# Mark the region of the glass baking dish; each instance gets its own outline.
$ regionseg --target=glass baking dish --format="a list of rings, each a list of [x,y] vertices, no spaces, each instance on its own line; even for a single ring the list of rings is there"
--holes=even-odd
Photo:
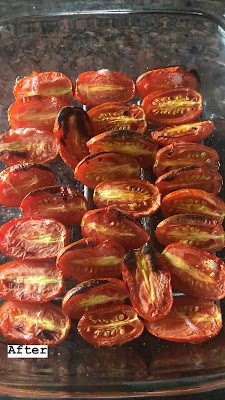
[[[0,105],[1,109],[0,132],[8,131],[7,109],[14,100],[12,89],[17,78],[30,75],[34,71],[60,71],[74,80],[83,71],[106,68],[128,74],[135,80],[143,72],[156,68],[180,65],[198,72],[201,82],[200,91],[204,100],[202,118],[211,119],[215,122],[215,131],[204,143],[216,149],[220,157],[220,172],[225,178],[225,81],[224,77],[225,57],[225,4],[221,1],[163,0],[147,1],[127,1],[125,6],[123,1],[54,1],[22,2],[1,0],[0,11],[1,18],[0,23]],[[145,332],[137,339],[122,346],[115,346],[107,348],[95,348],[86,342],[77,334],[75,322],[67,339],[58,346],[50,348],[48,359],[8,359],[6,349],[7,341],[0,335],[0,394],[2,398],[7,394],[14,397],[33,398],[39,397],[50,398],[134,398],[145,396],[174,396],[180,394],[205,392],[225,387],[225,333],[223,328],[217,337],[199,345],[172,343],[158,339]],[[50,165],[57,174],[57,183],[66,185],[85,193],[91,207],[91,192],[74,179],[73,170],[66,166],[58,156]],[[19,209],[7,209],[1,206],[0,213],[1,224],[21,215]],[[157,222],[157,215],[144,221],[146,228],[152,233]],[[80,227],[73,227],[71,231],[71,242],[81,238]],[[9,260],[6,256],[0,254],[1,265]],[[151,172],[146,170],[142,177],[151,179]],[[224,186],[219,195],[225,200]],[[225,260],[225,251],[220,251],[219,256]],[[0,163],[1,170],[6,169],[6,164]],[[223,310],[224,301],[219,302]]]

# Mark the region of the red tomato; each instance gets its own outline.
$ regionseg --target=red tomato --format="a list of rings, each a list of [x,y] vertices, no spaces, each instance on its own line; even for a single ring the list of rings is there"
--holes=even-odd
[[[91,120],[95,136],[103,132],[114,130],[121,130],[119,129],[138,131],[136,132],[144,133],[147,127],[147,124],[144,112],[142,107],[136,104],[128,105],[121,103],[111,102],[113,103],[105,103],[101,105],[95,107],[88,111],[88,114]]]
[[[54,128],[54,132],[57,142],[59,153],[64,161],[67,165],[74,169],[79,161],[83,158],[89,154],[89,152],[86,143],[88,139],[92,136],[92,129],[91,122],[86,112],[82,108],[78,107],[64,107],[59,113],[56,119]]]
[[[103,306],[111,306],[115,304],[124,304],[124,301],[128,294],[123,282],[120,280],[113,278],[106,279],[94,279],[83,282],[67,292],[62,301],[62,307],[67,314],[72,319],[80,319],[85,312],[93,310]]]
[[[222,327],[222,316],[220,308],[215,304],[209,301],[201,299],[197,299],[185,296],[176,296],[174,299],[172,310],[165,318],[157,321],[145,321],[145,326],[150,333],[160,338],[171,341],[199,343],[208,340],[217,335]]]
[[[127,155],[123,155],[118,153],[112,152],[98,152],[100,153],[95,153],[86,157],[78,163],[75,169],[75,178],[82,183],[93,189],[94,189],[97,184],[105,180],[122,179],[137,179],[140,177],[141,171],[140,165],[136,159]]]
[[[25,344],[36,345],[34,344],[53,345],[58,344],[64,340],[68,334],[70,329],[70,319],[61,308],[52,303],[34,304],[15,301],[6,301],[0,309],[0,329],[4,336],[9,340],[17,341]]]
[[[47,261],[40,262],[34,261],[12,261],[0,266],[0,297],[9,300],[32,302],[46,302],[51,300],[58,296],[62,291],[64,287],[64,280],[61,272],[57,270],[56,266],[53,262]]]
[[[153,320],[162,318],[169,313],[173,302],[173,297],[170,273],[166,272],[162,269],[160,269],[158,259],[162,257],[162,256],[152,249],[148,249],[148,253],[138,250],[129,251],[124,258],[124,263],[122,268],[123,280],[127,286],[131,302],[137,313],[143,318],[147,320]]]
[[[198,82],[196,78],[193,74],[182,69],[176,66],[177,67],[162,68],[146,72],[139,76],[136,81],[136,88],[137,92],[141,98],[145,97],[149,94],[156,91],[163,89],[171,89],[183,87],[189,87],[193,89],[197,89]]]
[[[104,307],[91,311],[86,312],[79,321],[78,326],[78,332],[86,341],[96,346],[107,346],[125,343],[131,341],[141,335],[144,329],[144,325],[133,308],[128,305],[115,305],[110,307]]]
[[[23,200],[21,204],[21,210],[24,217],[29,217],[36,216],[48,218],[52,218],[63,223],[65,225],[73,225],[80,224],[83,216],[88,210],[87,200],[85,198],[81,193],[74,190],[68,187],[62,186],[49,186],[51,187],[46,187],[30,192]]]
[[[148,233],[144,227],[138,222],[134,219],[124,214],[118,210],[111,208],[102,208],[95,210],[91,210],[86,213],[83,218],[81,224],[82,233],[84,237],[94,237],[98,239],[105,239],[118,241],[127,251],[131,249],[138,248],[142,247],[150,238]]]
[[[15,259],[24,260],[41,260],[55,258],[60,250],[69,243],[69,230],[62,224],[53,219],[35,218],[15,218],[2,226],[0,230],[0,248],[4,254]]]
[[[207,120],[199,120],[186,124],[177,125],[173,126],[161,127],[151,132],[151,136],[154,142],[162,146],[166,146],[170,144],[182,142],[191,143],[198,143],[210,136],[213,131],[214,127],[213,121]]]
[[[222,184],[222,176],[217,172],[211,171],[204,167],[199,167],[195,165],[176,169],[162,175],[156,180],[155,184],[163,196],[169,193],[177,190],[186,188],[191,189],[203,189],[208,192],[216,194],[220,191]]]
[[[176,89],[166,89],[154,92],[145,97],[142,103],[142,106],[147,120],[154,123],[168,126],[169,125],[175,125],[184,124],[188,122],[192,121],[198,117],[202,111],[202,97],[199,92],[190,88],[178,88]]]
[[[33,164],[24,164],[12,166],[2,171],[0,175],[0,203],[6,207],[19,207],[21,202],[26,195],[31,191],[45,186],[55,185],[56,181],[55,175],[52,170],[48,167],[44,165],[40,164]]]
[[[110,278],[118,278],[121,274],[122,263],[126,252],[119,242],[111,240],[100,240],[89,238],[85,238],[69,245],[59,252],[57,258],[57,268],[61,271],[63,275],[70,279],[80,282],[91,279]]]
[[[121,179],[117,180],[105,180],[96,186],[93,197],[95,203],[98,208],[111,206],[134,218],[141,218],[153,214],[159,209],[161,202],[161,196],[157,187],[147,181],[138,179]]]
[[[119,72],[114,72],[107,69],[101,69],[103,70],[85,72],[79,75],[76,81],[75,95],[78,101],[82,104],[90,106],[96,106],[108,102],[122,102],[126,103],[134,97],[136,91],[134,81],[129,76]]]
[[[68,105],[72,102],[74,95],[74,87],[72,82],[70,78],[63,74],[58,72],[42,72],[40,73],[34,72],[29,76],[24,78],[17,81],[14,87],[14,95],[17,100],[21,100],[28,97],[38,96],[45,97],[54,97],[59,98],[65,101]]]

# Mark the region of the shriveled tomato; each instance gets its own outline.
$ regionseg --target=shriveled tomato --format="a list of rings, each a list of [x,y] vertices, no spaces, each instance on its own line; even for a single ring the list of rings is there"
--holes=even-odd
[[[225,264],[221,259],[214,255],[185,243],[172,243],[165,248],[162,253],[167,262],[167,269],[171,272],[172,282],[172,286],[179,291],[191,296],[213,300],[219,300],[225,297]]]
[[[113,152],[98,152],[100,153],[95,153],[86,157],[77,164],[74,175],[77,180],[91,188],[94,189],[97,184],[105,180],[124,179],[136,179],[140,178],[141,170],[139,162],[135,158],[125,155]]]
[[[137,78],[136,83],[136,88],[137,92],[141,98],[145,97],[149,94],[156,91],[163,89],[171,89],[183,87],[189,87],[193,89],[197,89],[198,81],[195,75],[177,66],[174,67],[162,68],[149,71],[144,73]]]
[[[118,72],[114,72],[107,69],[101,69],[103,70],[85,72],[79,75],[76,81],[75,91],[75,95],[78,101],[82,104],[90,106],[96,106],[108,102],[122,102],[126,103],[134,97],[136,89],[134,81],[128,75]]]
[[[189,88],[179,88],[175,89],[166,89],[151,93],[144,98],[142,105],[147,120],[154,123],[164,125],[175,125],[184,124],[188,122],[192,121],[198,117],[202,111],[202,97],[200,93],[193,89]]]
[[[222,327],[222,316],[220,308],[215,304],[207,300],[194,298],[186,296],[176,296],[174,299],[172,310],[165,318],[155,321],[145,321],[145,327],[153,335],[166,340],[178,342],[186,342],[199,343],[208,340],[217,335]]]
[[[182,214],[171,216],[164,220],[159,223],[156,228],[155,233],[157,240],[162,244],[166,246],[171,243],[178,242],[186,243],[197,247],[201,249],[212,253],[219,251],[223,249],[225,245],[224,239],[225,235],[222,224],[221,224],[213,218],[200,215]]]
[[[119,179],[117,180],[105,180],[96,186],[93,197],[95,203],[98,208],[109,206],[111,206],[134,218],[141,218],[153,214],[159,209],[161,202],[161,196],[157,187],[147,181],[138,179]]]
[[[126,305],[116,305],[109,307],[102,307],[95,310],[86,312],[79,321],[78,326],[78,332],[86,341],[96,346],[107,346],[126,343],[138,337],[142,334],[144,328],[144,324],[139,318],[133,307]]]
[[[136,249],[143,246],[149,239],[149,235],[147,231],[141,224],[131,217],[124,214],[118,210],[111,208],[102,208],[95,210],[91,210],[86,213],[83,218],[81,224],[82,233],[84,237],[94,237],[100,239],[105,239],[118,241],[125,249],[125,250]]]
[[[79,107],[71,107],[63,107],[57,116],[54,128],[54,132],[57,142],[59,153],[64,161],[69,166],[74,169],[79,161],[83,158],[89,154],[89,152],[86,143],[88,139],[92,136],[92,129],[91,122],[86,111]]]
[[[210,136],[213,131],[214,127],[213,121],[209,120],[198,120],[193,122],[185,124],[164,127],[160,127],[151,132],[151,136],[154,142],[162,146],[166,146],[170,144],[182,142],[191,143],[198,143]]]
[[[64,287],[64,280],[61,272],[56,267],[55,263],[48,261],[36,262],[38,261],[12,261],[0,266],[0,297],[9,300],[32,302],[46,302],[51,300],[58,296],[62,291]]]
[[[91,279],[108,278],[118,278],[121,274],[122,263],[126,252],[120,243],[112,240],[101,240],[90,238],[85,238],[67,246],[58,253],[57,260],[57,268],[68,278],[80,282]]]
[[[19,207],[21,202],[26,195],[31,191],[40,188],[44,186],[50,186],[55,185],[56,181],[55,175],[51,169],[45,165],[32,163],[25,163],[23,164],[15,165],[5,169],[1,172],[0,177],[0,203],[6,207]]]
[[[21,204],[21,209],[22,213],[25,217],[40,216],[38,217],[52,218],[63,223],[65,225],[73,225],[80,224],[83,216],[88,210],[87,200],[85,198],[81,193],[74,190],[68,187],[62,186],[49,186],[30,192],[23,200]]]
[[[142,250],[131,250],[125,255],[122,271],[123,279],[128,289],[130,299],[133,306],[137,313],[143,318],[147,320],[153,320],[162,318],[169,313],[173,302],[173,298],[170,273],[167,272],[160,268],[158,259],[162,257],[156,250],[149,248],[147,252],[143,252]]]
[[[123,103],[112,102],[112,103],[109,102],[95,107],[88,111],[88,114],[91,120],[95,136],[103,132],[114,130],[121,130],[119,129],[138,131],[136,132],[144,133],[147,127],[147,124],[144,111],[142,107],[138,105],[134,104],[130,105],[126,105]]]
[[[124,284],[121,280],[113,278],[104,279],[93,279],[83,282],[70,290],[66,294],[63,298],[62,303],[62,307],[71,319],[80,319],[85,312],[93,310],[103,306],[111,306],[115,304],[124,304],[124,301],[128,294]]]
[[[35,345],[33,344],[54,345],[58,344],[64,340],[69,332],[70,328],[70,320],[66,313],[58,306],[49,302],[41,304],[34,304],[17,301],[6,301],[0,309],[0,330],[7,339],[22,342],[20,343]]]
[[[220,191],[222,184],[222,176],[218,172],[212,171],[204,167],[203,168],[195,165],[191,166],[175,169],[166,173],[162,175],[156,180],[155,184],[163,196],[169,193],[177,190],[186,188],[191,189],[204,189],[204,191],[216,194]]]
[[[15,259],[24,260],[35,260],[33,259],[41,260],[55,258],[60,250],[69,243],[69,230],[62,224],[53,219],[37,218],[16,218],[3,225],[0,230],[0,248],[4,254]]]

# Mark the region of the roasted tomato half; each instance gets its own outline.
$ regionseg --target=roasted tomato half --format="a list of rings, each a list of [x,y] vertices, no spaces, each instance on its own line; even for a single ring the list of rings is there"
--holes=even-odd
[[[191,296],[213,300],[219,300],[225,297],[225,264],[221,259],[214,255],[190,245],[182,243],[172,243],[165,248],[162,253],[167,262],[167,267],[171,274],[173,288],[186,294]]]
[[[120,243],[112,240],[100,240],[89,238],[85,238],[69,245],[60,251],[57,257],[57,268],[61,271],[63,275],[70,279],[81,282],[91,279],[108,278],[117,278],[121,275],[122,263],[126,252]]]
[[[95,136],[103,132],[114,130],[121,130],[119,129],[136,131],[144,134],[147,127],[147,124],[144,112],[142,107],[138,105],[126,105],[123,103],[118,103],[114,102],[110,103],[105,103],[101,105],[95,107],[88,111],[88,114],[91,120]]]
[[[202,111],[202,97],[200,93],[190,88],[178,88],[176,89],[169,89],[157,91],[150,94],[145,97],[142,103],[142,106],[147,120],[153,123],[164,125],[175,125],[184,124],[188,122],[192,121],[198,117]]]
[[[94,279],[83,282],[70,290],[66,294],[63,299],[62,303],[62,307],[71,319],[80,319],[85,312],[93,310],[98,308],[102,306],[111,306],[115,304],[123,304],[125,299],[128,294],[124,284],[121,280],[113,278],[106,279]]]
[[[74,190],[68,187],[62,186],[49,186],[51,187],[46,187],[30,192],[23,200],[21,204],[21,210],[24,217],[31,217],[36,216],[55,219],[61,222],[65,225],[75,225],[80,223],[84,214],[88,211],[88,207],[87,202],[85,198],[81,193]]]
[[[156,180],[155,184],[158,188],[162,195],[164,196],[171,192],[181,189],[203,189],[204,191],[216,194],[220,191],[222,184],[222,176],[218,172],[212,171],[204,167],[203,168],[195,165],[191,166],[175,169],[166,173],[162,175]]]
[[[156,228],[155,233],[156,237],[159,242],[165,246],[175,242],[180,242],[185,243],[196,246],[201,249],[212,253],[219,251],[223,249],[225,245],[224,239],[225,237],[225,233],[221,224],[213,218],[199,215],[184,214],[180,214],[171,216],[164,220],[160,222]]]
[[[31,191],[40,188],[44,186],[50,186],[55,185],[56,179],[54,174],[52,170],[48,167],[44,165],[40,164],[33,164],[26,163],[12,166],[2,171],[0,175],[0,203],[6,207],[19,207],[21,202],[26,195]]]
[[[67,165],[74,169],[79,161],[83,158],[89,154],[89,152],[86,143],[92,135],[92,129],[91,122],[86,111],[79,107],[74,107],[65,107],[61,109],[57,117],[54,128],[54,132],[57,142],[59,153],[64,161]]]
[[[115,305],[110,307],[105,306],[92,311],[88,311],[83,315],[78,324],[78,332],[86,341],[96,346],[109,346],[128,342],[138,337],[142,334],[144,327],[143,322],[139,319],[138,315],[132,307],[128,305]]]
[[[0,330],[7,339],[20,342],[24,344],[29,344],[33,345],[37,344],[50,345],[54,345],[58,344],[64,340],[69,332],[70,328],[70,319],[61,308],[56,305],[49,302],[41,304],[34,304],[17,301],[6,301],[0,309]]]
[[[141,250],[131,250],[125,255],[122,271],[123,279],[128,289],[130,299],[133,306],[137,313],[143,318],[147,320],[153,320],[162,318],[169,313],[173,302],[173,298],[170,273],[160,268],[158,259],[163,257],[155,250],[148,248],[148,252],[144,252]]]
[[[134,97],[136,89],[134,81],[129,76],[119,72],[114,72],[107,69],[101,69],[103,70],[85,72],[78,76],[76,82],[75,91],[75,95],[78,101],[82,104],[90,106],[96,106],[108,102],[122,102],[126,103]]]
[[[222,327],[222,316],[220,308],[215,304],[207,300],[194,298],[186,296],[176,296],[174,299],[172,308],[169,314],[163,319],[155,321],[145,321],[145,327],[153,335],[166,340],[178,342],[184,342],[199,343],[208,340],[217,335]]]
[[[193,122],[185,124],[178,125],[165,127],[161,127],[151,132],[151,136],[154,142],[162,146],[166,146],[170,144],[182,142],[191,143],[198,143],[210,136],[213,131],[214,127],[213,121],[207,120],[198,120]]]
[[[76,179],[85,185],[93,189],[95,188],[97,184],[105,180],[124,179],[136,179],[140,178],[141,170],[139,162],[135,158],[125,155],[113,152],[98,152],[100,153],[95,153],[86,157],[77,164],[74,175]]]
[[[38,261],[12,261],[0,266],[0,297],[9,300],[32,302],[46,302],[52,300],[61,293],[64,287],[64,280],[61,272],[56,267],[55,263],[48,261],[36,262]]]
[[[143,180],[137,179],[128,179],[124,180],[120,179],[121,180],[105,180],[96,186],[93,197],[95,203],[98,208],[109,206],[111,206],[134,218],[141,218],[153,214],[159,209],[161,202],[161,196],[159,190],[155,185]]]
[[[0,230],[0,248],[4,254],[15,259],[24,260],[35,260],[33,259],[41,260],[55,258],[60,250],[69,243],[69,230],[62,224],[52,219],[37,218],[16,218],[3,225]]]
[[[145,97],[149,94],[156,91],[163,89],[171,89],[183,87],[189,87],[193,89],[197,89],[198,81],[194,74],[188,72],[177,66],[176,67],[162,68],[146,72],[137,78],[136,83],[136,88],[137,92],[141,98]]]
[[[141,224],[131,217],[124,214],[118,210],[111,208],[103,208],[88,211],[84,216],[81,223],[82,233],[85,238],[94,237],[100,239],[105,239],[118,241],[126,250],[135,249],[142,247],[149,239],[149,235],[145,228]]]

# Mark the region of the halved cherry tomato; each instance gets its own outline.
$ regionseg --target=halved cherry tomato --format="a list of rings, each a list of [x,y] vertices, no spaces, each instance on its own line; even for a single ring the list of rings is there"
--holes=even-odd
[[[135,249],[142,247],[150,238],[148,233],[144,227],[138,222],[134,219],[124,214],[118,210],[111,208],[103,208],[95,210],[91,210],[86,213],[83,218],[81,224],[82,233],[84,237],[94,237],[100,239],[105,239],[118,241],[126,250]]]
[[[23,164],[15,165],[5,169],[1,172],[0,177],[0,203],[6,207],[19,207],[21,202],[26,195],[31,191],[40,188],[44,186],[50,186],[55,185],[56,181],[55,175],[51,169],[45,165],[32,163],[25,163]]]
[[[16,218],[3,225],[0,230],[0,248],[4,254],[15,259],[24,260],[35,260],[33,259],[41,260],[55,258],[60,250],[65,246],[69,244],[69,230],[62,224],[52,219],[37,218]]]
[[[89,238],[85,238],[69,245],[60,251],[57,257],[57,268],[68,278],[80,282],[91,279],[110,278],[117,278],[121,275],[122,263],[126,252],[120,243],[112,240],[101,240]]]
[[[90,106],[96,106],[108,102],[122,102],[126,103],[134,97],[136,89],[134,81],[129,76],[119,72],[114,72],[107,69],[101,69],[103,70],[85,72],[79,75],[76,81],[75,90],[75,95],[78,101],[82,104]]]
[[[171,278],[170,273],[165,271],[159,267],[158,259],[162,257],[156,250],[149,248],[147,252],[143,252],[142,250],[131,250],[126,254],[122,268],[123,280],[127,286],[131,302],[137,313],[143,318],[147,320],[153,320],[162,318],[170,312],[173,301],[173,296],[171,284]]]
[[[161,202],[161,196],[157,187],[147,181],[138,179],[120,179],[116,180],[106,180],[102,182],[95,187],[93,198],[95,203],[98,208],[109,206],[111,206],[134,218],[141,218],[153,214],[159,209]]]
[[[90,139],[87,143],[90,153],[94,153],[104,151],[112,152],[116,152],[122,154],[131,156],[137,159],[139,163],[142,168],[146,168],[153,165],[155,155],[158,149],[158,145],[153,142],[151,138],[138,132],[126,130],[119,130],[115,131],[111,131],[102,133]]]
[[[95,153],[86,157],[77,164],[74,175],[77,180],[91,188],[94,189],[97,184],[105,180],[122,179],[136,179],[140,178],[141,170],[140,165],[136,159],[127,155],[123,155],[118,153],[112,152],[98,152],[100,153]]]
[[[78,326],[78,332],[86,341],[96,346],[107,346],[126,343],[138,337],[142,334],[144,328],[144,324],[139,318],[133,307],[126,305],[116,305],[109,307],[102,307],[95,310],[86,312],[79,321]]]
[[[164,125],[175,125],[184,124],[188,122],[192,121],[198,117],[202,111],[202,97],[200,93],[190,88],[179,88],[175,89],[167,89],[154,92],[146,96],[143,101],[142,106],[147,120],[154,123]]]
[[[103,132],[114,130],[121,130],[119,129],[138,131],[136,132],[144,133],[147,127],[147,124],[143,108],[141,106],[134,104],[130,105],[126,105],[123,103],[118,103],[114,102],[110,103],[105,103],[101,105],[95,107],[88,111],[88,114],[91,120],[95,136]]]
[[[218,172],[212,171],[204,167],[194,166],[190,166],[172,170],[162,175],[156,180],[155,184],[163,196],[173,191],[186,188],[191,189],[203,189],[208,192],[216,194],[220,191],[222,184],[222,176]]]
[[[59,153],[64,161],[69,166],[74,169],[79,161],[83,158],[89,154],[89,152],[86,143],[88,139],[92,136],[92,129],[91,122],[86,112],[82,108],[78,107],[71,107],[63,107],[57,116],[54,128],[54,132],[57,142]]]
[[[32,302],[46,302],[51,300],[58,296],[62,291],[64,287],[64,280],[62,274],[56,267],[55,263],[48,261],[36,262],[38,261],[12,261],[0,266],[0,297],[9,300]]]
[[[58,152],[56,141],[54,137],[51,132],[43,131],[36,130],[35,128],[22,128],[14,130],[12,129],[0,135],[0,159],[8,165],[10,166],[12,165],[26,163],[38,163],[45,164],[53,160],[57,156]]]
[[[75,225],[80,223],[84,214],[88,211],[88,207],[87,202],[85,198],[81,193],[74,190],[68,187],[62,186],[49,186],[51,187],[46,187],[30,192],[23,200],[21,204],[21,210],[24,217],[29,217],[36,216],[48,218],[52,218],[63,223],[65,225]]]
[[[191,143],[198,143],[210,136],[213,131],[214,127],[213,121],[209,120],[198,120],[193,122],[185,124],[177,125],[173,126],[161,127],[151,132],[151,136],[154,142],[162,146],[166,146],[170,144],[182,142]]]
[[[159,242],[165,246],[175,242],[180,242],[185,243],[196,246],[201,249],[212,253],[219,251],[223,249],[225,245],[225,233],[221,224],[213,218],[200,215],[180,214],[178,215],[173,215],[162,221],[157,225],[155,232],[156,237]]]
[[[172,286],[177,290],[190,296],[212,300],[219,300],[225,297],[225,264],[221,259],[214,255],[190,245],[182,243],[172,243],[165,248],[162,253],[167,262],[167,267],[171,274],[172,280]]]
[[[70,290],[66,294],[63,298],[62,303],[62,307],[67,314],[72,319],[80,319],[85,312],[93,310],[103,306],[111,306],[115,304],[124,304],[124,301],[128,294],[124,284],[121,280],[113,278],[104,279],[94,279],[83,282]]]
[[[17,301],[6,301],[0,309],[0,329],[4,336],[9,340],[19,341],[24,344],[32,344],[54,345],[58,344],[64,340],[68,334],[70,329],[70,320],[66,313],[58,306],[49,302],[41,304],[34,304]]]
[[[156,91],[163,89],[172,89],[182,87],[189,87],[193,89],[197,89],[198,82],[197,78],[190,72],[186,71],[181,68],[176,66],[176,67],[161,68],[159,69],[149,71],[144,73],[137,78],[136,83],[136,88],[137,92],[141,98],[145,97],[149,94]]]
[[[209,301],[185,296],[175,296],[172,309],[166,317],[160,320],[154,321],[145,321],[145,327],[153,335],[166,340],[178,342],[186,342],[199,343],[208,340],[217,335],[222,327],[222,316],[220,308],[215,304]]]

